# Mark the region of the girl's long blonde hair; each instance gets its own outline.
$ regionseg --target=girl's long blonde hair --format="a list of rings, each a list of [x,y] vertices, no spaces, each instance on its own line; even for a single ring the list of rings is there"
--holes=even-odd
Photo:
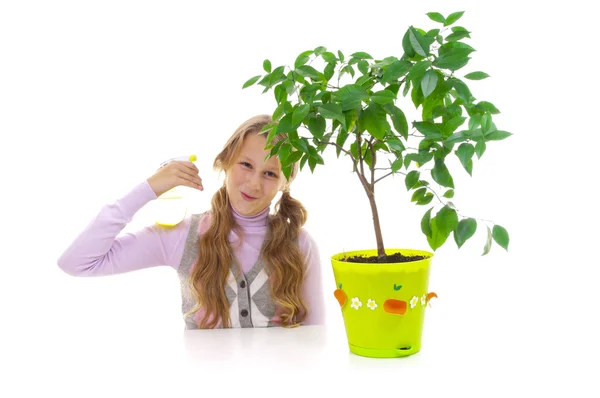
[[[298,327],[306,316],[308,311],[300,293],[305,275],[305,260],[296,243],[301,229],[307,219],[307,212],[302,203],[290,196],[289,187],[298,173],[299,165],[297,161],[293,166],[289,180],[285,182],[280,200],[275,204],[275,215],[268,214],[268,229],[262,253],[269,276],[271,290],[283,327]],[[225,291],[225,287],[230,264],[235,257],[228,241],[228,235],[231,230],[236,231],[241,238],[241,231],[232,214],[229,198],[225,183],[214,195],[211,202],[211,222],[207,231],[203,233],[198,242],[198,256],[188,280],[188,285],[196,303],[194,307],[184,315],[187,316],[202,309],[204,313],[198,325],[201,328],[215,328],[221,320],[222,327],[227,328],[231,327],[229,304]],[[227,171],[233,166],[247,134],[256,133],[273,121],[269,115],[258,115],[240,125],[214,160],[213,167],[215,171]],[[285,134],[278,134],[272,141],[273,145],[284,138]]]

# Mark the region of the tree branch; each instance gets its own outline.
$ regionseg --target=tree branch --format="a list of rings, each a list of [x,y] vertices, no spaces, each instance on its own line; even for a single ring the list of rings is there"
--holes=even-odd
[[[404,173],[399,171],[393,172],[393,171],[381,177],[374,181],[374,184],[378,182],[391,175],[396,174],[400,174],[406,176],[406,173]]]
[[[362,154],[362,150],[361,133],[357,133],[357,145],[359,160],[359,164],[361,173],[364,179],[365,174],[364,172],[364,168]]]
[[[373,146],[373,140],[376,138],[372,137],[371,136],[371,140],[367,140],[370,152],[371,152],[371,167],[370,165],[371,173],[371,185],[373,188],[374,192],[375,174],[374,167],[376,162],[375,153]]]

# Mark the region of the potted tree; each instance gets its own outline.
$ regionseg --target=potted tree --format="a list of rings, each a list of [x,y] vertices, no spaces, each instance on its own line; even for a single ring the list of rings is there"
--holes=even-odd
[[[268,157],[279,156],[284,174],[289,177],[292,163],[300,161],[301,170],[308,164],[311,171],[325,163],[321,155],[327,148],[335,148],[337,159],[342,155],[348,159],[369,200],[377,246],[371,250],[360,250],[335,254],[331,258],[336,286],[333,294],[340,304],[350,350],[355,354],[372,357],[399,357],[414,354],[420,350],[425,310],[430,299],[438,296],[428,290],[430,264],[436,250],[449,241],[451,234],[458,249],[475,234],[478,224],[484,223],[487,233],[482,255],[488,254],[493,242],[508,251],[509,235],[504,227],[468,217],[460,218],[452,201],[455,186],[452,175],[456,172],[472,173],[474,161],[482,158],[489,143],[507,138],[512,134],[496,127],[492,116],[501,113],[492,102],[475,99],[465,80],[480,80],[490,77],[484,71],[463,72],[475,49],[463,41],[472,33],[456,23],[465,13],[461,11],[444,16],[436,12],[427,13],[428,17],[439,25],[427,31],[410,25],[400,43],[404,53],[375,60],[368,52],[359,51],[347,56],[341,51],[333,52],[322,46],[299,54],[293,65],[273,67],[268,59],[263,62],[264,74],[252,77],[243,84],[243,89],[255,85],[264,86],[263,93],[273,90],[276,106],[273,112],[273,122],[261,131],[267,138]],[[402,175],[403,185],[411,194],[411,202],[425,209],[419,226],[431,249],[425,250],[384,247],[375,195],[376,184],[390,175]],[[421,119],[408,123],[405,113],[396,103],[403,98],[414,105]],[[446,161],[452,155],[458,158],[461,170],[450,170]],[[272,145],[273,137],[283,132],[287,138]]]

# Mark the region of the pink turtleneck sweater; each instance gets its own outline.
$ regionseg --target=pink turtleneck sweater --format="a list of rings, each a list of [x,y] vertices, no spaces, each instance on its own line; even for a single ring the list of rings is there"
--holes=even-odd
[[[58,266],[66,273],[73,276],[103,276],[123,273],[156,266],[170,266],[176,270],[179,266],[190,226],[190,216],[186,217],[181,223],[174,227],[164,227],[157,225],[147,226],[135,232],[121,234],[121,232],[132,219],[136,212],[149,202],[158,198],[146,180],[136,186],[122,198],[104,206],[96,216],[76,238],[58,259]],[[306,279],[302,293],[310,312],[304,324],[324,324],[324,301],[319,250],[315,242],[303,227],[299,237],[299,247],[307,260]],[[241,245],[233,244],[232,248],[243,272],[247,272],[256,262],[267,231],[267,218],[271,207],[265,208],[261,213],[250,217],[242,216],[232,207],[233,215],[244,231],[244,240]],[[209,217],[204,217],[199,224],[199,237],[207,229]],[[239,236],[232,230],[228,238],[231,243],[237,242]]]

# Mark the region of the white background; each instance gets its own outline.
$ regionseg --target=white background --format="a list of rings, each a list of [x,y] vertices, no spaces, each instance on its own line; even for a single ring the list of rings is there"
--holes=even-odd
[[[455,1],[402,2],[398,1],[357,2],[349,1],[158,2],[157,1],[3,1],[0,6],[0,116],[1,230],[0,279],[2,396],[20,396],[33,392],[71,396],[102,396],[199,394],[202,388],[214,393],[292,395],[306,390],[353,396],[360,391],[397,395],[409,392],[423,396],[524,396],[552,392],[597,397],[598,350],[597,241],[598,221],[596,198],[598,145],[597,18],[590,5],[575,1],[559,3]],[[440,297],[428,311],[421,353],[401,360],[370,360],[348,354],[340,311],[331,293],[335,287],[329,257],[341,251],[375,247],[369,203],[347,159],[336,160],[332,147],[325,152],[325,163],[311,175],[307,166],[291,188],[309,211],[308,229],[320,246],[328,310],[328,328],[313,341],[295,332],[259,335],[249,350],[243,343],[252,335],[225,331],[195,345],[183,338],[178,279],[167,267],[99,279],[73,278],[59,271],[55,260],[103,205],[118,198],[152,174],[164,158],[196,152],[205,192],[194,193],[195,207],[203,212],[221,181],[211,168],[215,156],[234,129],[247,118],[274,110],[273,92],[262,95],[260,88],[240,89],[245,80],[262,72],[262,61],[268,57],[274,66],[293,63],[299,52],[321,46],[348,54],[363,50],[378,58],[402,55],[401,38],[410,24],[428,30],[439,26],[424,14],[431,11],[447,14],[466,11],[459,23],[473,33],[465,41],[477,50],[458,76],[481,69],[492,77],[483,81],[466,81],[477,99],[493,102],[502,112],[493,118],[498,128],[515,134],[505,141],[490,143],[470,178],[456,160],[454,203],[462,214],[499,223],[508,230],[511,240],[508,253],[495,244],[489,255],[481,257],[486,235],[483,227],[459,251],[451,240],[434,256],[430,286]],[[385,246],[429,249],[418,224],[426,208],[411,204],[402,178],[388,178],[376,186]],[[134,230],[154,220],[150,206],[141,210],[127,229]],[[405,102],[409,122],[419,117],[411,102]],[[211,365],[222,346],[230,360]],[[202,356],[202,343],[213,348]],[[259,378],[242,385],[254,373]],[[290,355],[278,351],[288,346]]]

